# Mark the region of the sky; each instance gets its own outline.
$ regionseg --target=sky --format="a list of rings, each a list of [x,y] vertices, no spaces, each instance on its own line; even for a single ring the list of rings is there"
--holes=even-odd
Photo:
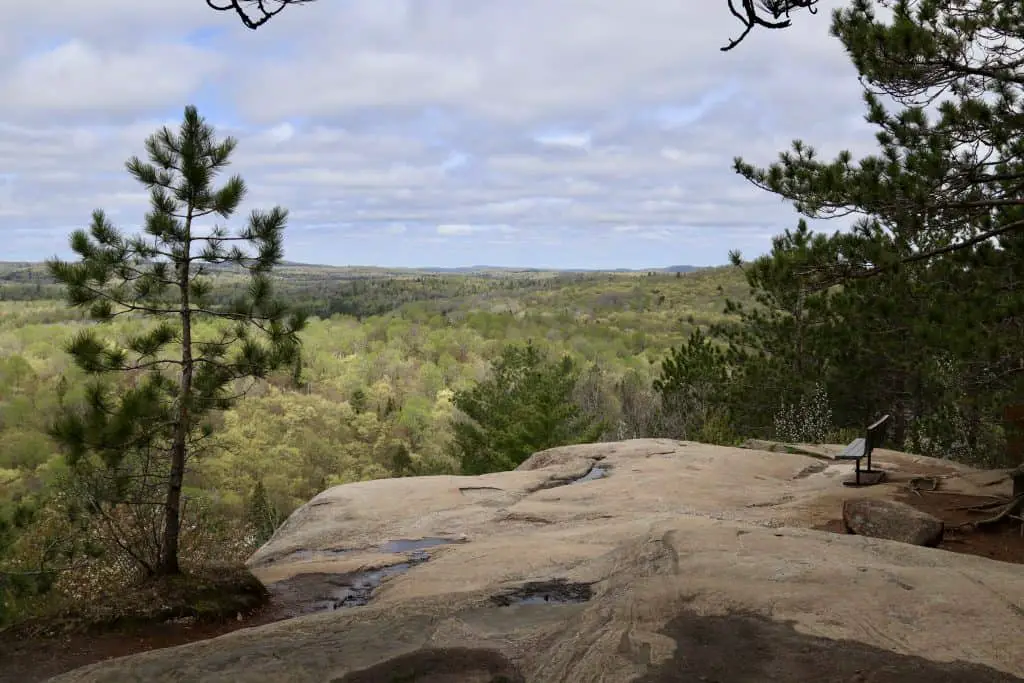
[[[734,51],[718,51],[741,28],[721,0],[329,0],[289,8],[256,32],[245,29],[234,14],[210,11],[203,0],[53,0],[10,3],[0,30],[0,261],[68,257],[68,233],[88,225],[92,210],[101,207],[121,230],[136,232],[148,207],[146,191],[123,170],[126,159],[145,154],[143,142],[162,125],[177,126],[188,103],[238,145],[230,172],[242,174],[250,188],[245,205],[225,226],[241,228],[250,210],[282,205],[290,211],[284,258],[307,263],[401,267],[482,265],[602,269],[724,264],[731,248],[750,258],[769,250],[771,237],[797,224],[793,206],[749,183],[731,169],[734,156],[765,166],[799,138],[829,157],[843,148],[862,154],[874,147],[854,69],[839,42],[827,33],[834,0],[823,0],[818,15],[798,14],[790,30],[756,30]]]

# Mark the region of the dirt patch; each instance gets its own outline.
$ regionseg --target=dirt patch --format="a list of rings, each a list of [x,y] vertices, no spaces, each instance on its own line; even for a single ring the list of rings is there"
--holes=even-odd
[[[736,614],[725,616],[702,616],[687,614],[670,621],[661,632],[677,643],[673,657],[636,679],[636,683],[680,683],[694,681],[725,683],[804,683],[808,681],[829,681],[835,683],[1007,683],[1024,680],[988,667],[963,662],[941,663],[918,657],[899,654],[852,641],[838,641],[799,633],[791,623],[773,621],[760,615]]]
[[[366,669],[349,673],[341,677],[333,679],[330,683],[393,683],[397,682],[436,683],[525,683],[525,679],[512,662],[495,650],[460,648],[439,648],[418,651],[385,661]]]
[[[220,622],[257,609],[266,604],[270,596],[263,584],[243,566],[216,566],[192,573],[152,579],[106,594],[103,599],[86,602],[55,601],[52,605],[42,608],[38,614],[0,631],[0,642],[28,638],[105,632],[115,629],[185,620],[191,622]]]
[[[39,683],[59,674],[103,660],[209,639],[244,628],[257,626],[316,612],[366,604],[383,578],[408,570],[412,563],[406,562],[380,569],[350,574],[301,574],[287,580],[273,583],[268,588],[269,602],[258,608],[234,612],[231,616],[201,620],[190,617],[174,619],[160,623],[147,623],[137,620],[108,625],[103,632],[76,632],[53,636],[33,634],[15,636],[0,631],[0,683]]]
[[[0,632],[0,683],[35,683],[82,666],[107,659],[212,638],[232,631],[286,618],[288,612],[273,603],[273,596],[245,567],[218,567],[196,574],[173,577],[126,588],[84,608],[70,608],[26,621]]]
[[[214,624],[169,623],[134,627],[101,634],[83,634],[53,638],[39,638],[0,643],[0,683],[38,683],[58,675],[107,659],[213,638],[234,631],[277,621],[279,617],[274,616],[272,606],[243,617],[243,621],[232,620]]]
[[[0,683],[35,683],[82,666],[107,659],[214,638],[229,632],[322,611],[366,605],[377,587],[387,578],[402,573],[429,559],[426,549],[462,541],[430,537],[423,539],[399,539],[380,546],[387,552],[407,555],[405,561],[371,570],[343,574],[303,573],[265,587],[245,569],[171,580],[167,585],[147,586],[112,597],[102,605],[96,605],[88,621],[81,615],[66,615],[37,624],[24,624],[17,630],[0,631]],[[171,606],[131,618],[113,618],[106,615],[128,612],[122,603]],[[60,628],[40,628],[44,624],[57,624]],[[196,606],[207,610],[197,613]]]
[[[910,493],[898,495],[896,499],[942,520],[947,528],[938,548],[953,552],[975,555],[1005,562],[1024,564],[1024,537],[1021,533],[1021,523],[1013,520],[980,529],[960,526],[966,523],[978,521],[993,515],[992,511],[977,513],[969,511],[968,507],[992,502],[994,498],[945,492],[922,491],[918,494]],[[842,519],[836,519],[814,528],[841,533],[846,533]]]
[[[230,632],[279,620],[284,616],[272,604],[241,616],[216,622],[198,623],[186,620],[158,624],[138,625],[120,628],[104,633],[83,633],[54,637],[41,637],[13,640],[0,636],[0,683],[38,683],[52,677],[86,665],[113,658],[210,639]]]

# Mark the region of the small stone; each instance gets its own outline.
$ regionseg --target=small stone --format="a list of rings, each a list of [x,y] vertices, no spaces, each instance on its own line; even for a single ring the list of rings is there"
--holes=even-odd
[[[944,523],[939,519],[902,502],[877,499],[860,498],[843,501],[843,521],[846,529],[849,533],[897,541],[920,546],[935,547],[942,541],[944,530]]]

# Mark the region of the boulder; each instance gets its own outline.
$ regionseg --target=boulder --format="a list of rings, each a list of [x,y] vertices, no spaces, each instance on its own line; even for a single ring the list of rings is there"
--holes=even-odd
[[[835,517],[852,490],[840,484],[850,467],[805,456],[664,440],[639,440],[547,450],[515,471],[473,477],[439,476],[361,482],[328,489],[300,508],[248,564],[275,596],[308,597],[311,613],[192,644],[99,663],[57,677],[61,683],[205,682],[355,683],[397,680],[437,683],[444,681],[602,682],[737,681],[1010,682],[1023,675],[1024,574],[1017,565],[877,539],[810,529]],[[882,498],[898,494],[897,485],[885,484],[857,494]],[[596,462],[606,476],[581,480]],[[912,463],[894,454],[888,468]]]
[[[844,500],[843,507],[843,521],[847,532],[859,535],[891,540],[914,545],[933,547],[939,545],[943,538],[944,530],[943,521],[929,514],[919,511],[908,504],[892,500],[864,498]]]

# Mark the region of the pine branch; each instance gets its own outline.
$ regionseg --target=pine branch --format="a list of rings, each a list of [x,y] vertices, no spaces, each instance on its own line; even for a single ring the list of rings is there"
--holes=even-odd
[[[813,277],[824,271],[833,273],[830,278],[810,285],[811,291],[821,291],[851,279],[869,278],[888,271],[901,264],[910,264],[928,260],[938,256],[963,250],[991,239],[1014,231],[1024,229],[1024,218],[981,233],[969,239],[956,243],[918,252],[914,254],[900,257],[898,262],[888,265],[881,265],[860,269],[849,267],[842,269],[838,269],[833,266],[822,266],[804,270],[798,274],[802,277]]]

